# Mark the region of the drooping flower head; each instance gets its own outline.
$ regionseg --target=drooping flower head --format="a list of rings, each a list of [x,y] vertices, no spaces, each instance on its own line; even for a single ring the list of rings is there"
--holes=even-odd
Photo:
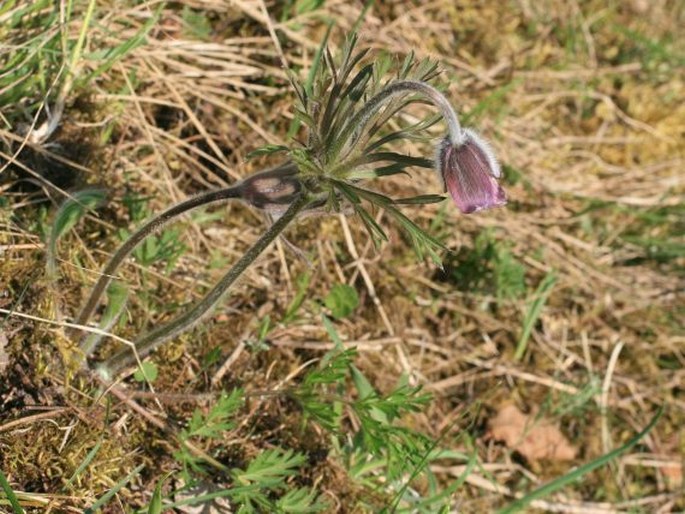
[[[402,80],[391,83],[369,100],[365,106],[356,116],[356,124],[363,127],[369,118],[385,103],[397,96],[413,92],[425,97],[437,107],[447,126],[448,134],[438,147],[435,164],[445,187],[449,192],[460,210],[466,214],[506,204],[506,194],[497,181],[501,174],[499,165],[490,146],[472,130],[462,128],[455,110],[445,95],[427,82],[414,80]]]
[[[445,189],[449,192],[458,207],[463,213],[468,214],[481,210],[506,204],[506,195],[497,180],[501,175],[500,167],[488,143],[474,132],[468,129],[462,129],[460,138],[456,142],[448,136],[441,143],[438,148],[436,160],[436,167],[443,181]]]

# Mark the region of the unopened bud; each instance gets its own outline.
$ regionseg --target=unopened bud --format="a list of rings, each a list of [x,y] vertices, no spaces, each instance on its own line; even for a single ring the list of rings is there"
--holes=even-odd
[[[250,205],[273,214],[282,214],[299,195],[302,189],[302,184],[298,177],[298,171],[295,165],[289,163],[276,168],[255,174],[244,179],[240,184],[241,193],[240,197]]]
[[[501,174],[499,165],[489,145],[471,130],[463,129],[463,139],[455,144],[447,136],[439,146],[437,154],[436,165],[444,184],[460,210],[466,214],[489,208],[506,204],[506,196],[504,191],[497,181]]]

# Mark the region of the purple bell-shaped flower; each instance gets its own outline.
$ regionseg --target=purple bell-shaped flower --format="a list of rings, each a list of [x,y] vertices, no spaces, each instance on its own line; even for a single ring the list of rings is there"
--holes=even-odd
[[[444,184],[445,188],[450,194],[461,211],[466,214],[489,208],[506,204],[506,196],[504,191],[497,180],[501,175],[500,167],[489,145],[475,133],[468,129],[463,129],[461,140],[454,144],[448,136],[440,144],[437,152],[436,165]]]

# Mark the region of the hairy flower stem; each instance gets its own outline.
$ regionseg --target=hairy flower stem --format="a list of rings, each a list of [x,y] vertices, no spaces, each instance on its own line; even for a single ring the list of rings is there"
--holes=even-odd
[[[162,344],[181,332],[190,328],[201,320],[221,299],[227,291],[245,271],[260,255],[282,232],[310,202],[310,196],[306,193],[302,193],[274,223],[236,263],[207,295],[190,309],[168,323],[145,334],[135,342],[135,354],[130,347],[115,355],[97,369],[105,379],[110,380],[121,370],[136,362],[136,357],[143,358]]]
[[[412,93],[419,93],[425,97],[438,108],[447,125],[450,140],[455,146],[463,143],[465,136],[458,119],[457,114],[447,98],[436,88],[422,81],[408,80],[402,80],[390,84],[368,100],[364,106],[352,119],[347,125],[338,139],[339,143],[335,145],[331,153],[335,160],[343,149],[352,150],[361,136],[364,127],[371,117],[387,102],[393,98],[403,94]]]
[[[87,323],[95,310],[103,293],[114,277],[115,272],[126,258],[134,251],[136,247],[150,235],[168,223],[181,214],[188,211],[207,204],[241,197],[241,186],[238,185],[201,194],[173,206],[147,222],[129,237],[114,254],[102,272],[98,280],[94,286],[86,303],[75,320],[77,324],[83,325]],[[85,341],[81,349],[85,351],[92,352],[95,348],[84,348]]]

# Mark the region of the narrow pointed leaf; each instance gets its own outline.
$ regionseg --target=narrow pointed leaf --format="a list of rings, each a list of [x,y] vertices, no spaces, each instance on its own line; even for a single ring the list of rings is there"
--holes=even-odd
[[[382,228],[368,212],[367,210],[360,206],[355,206],[355,211],[360,217],[371,237],[375,247],[378,249],[382,243],[388,241],[388,236]]]
[[[369,163],[386,161],[393,162],[407,166],[413,166],[431,169],[435,168],[433,160],[422,157],[415,157],[394,152],[377,152],[364,156],[360,163]]]
[[[520,511],[524,509],[532,502],[537,499],[545,497],[578,480],[585,475],[609,463],[620,455],[633,447],[652,430],[663,413],[663,407],[660,407],[657,412],[645,428],[630,439],[622,446],[588,463],[583,465],[564,475],[532,491],[522,498],[518,499],[506,508],[499,511],[499,514],[512,514]]]
[[[3,491],[13,510],[13,514],[24,514],[24,510],[21,506],[5,475],[4,475],[0,469],[0,486]]]
[[[74,193],[71,198],[65,201],[58,210],[55,216],[51,229],[48,245],[46,251],[46,258],[48,275],[52,278],[56,278],[57,270],[56,259],[57,243],[60,238],[75,226],[80,219],[88,212],[101,205],[104,201],[106,196],[104,190],[100,189],[90,189]]]
[[[142,464],[138,466],[130,473],[116,484],[90,507],[84,510],[84,514],[95,514],[98,510],[109,502],[114,496],[121,489],[136,476],[140,473],[144,466]]]
[[[427,139],[427,136],[419,133],[428,129],[442,119],[441,115],[436,115],[420,121],[401,130],[393,132],[382,137],[372,143],[365,148],[364,153],[371,153],[389,142],[400,140],[402,139],[419,140]]]
[[[363,400],[370,397],[378,395],[377,393],[369,381],[364,375],[354,364],[350,364],[349,368],[352,380],[359,395],[359,399]]]
[[[421,195],[409,198],[401,199],[397,199],[393,202],[396,204],[407,205],[416,205],[438,203],[442,202],[446,197],[441,195],[429,194],[427,195]]]
[[[342,93],[342,97],[345,98],[349,96],[355,102],[360,99],[365,89],[365,87],[372,75],[373,66],[372,64],[368,64],[361,69],[355,76],[347,87]]]
[[[249,160],[256,157],[261,156],[274,154],[277,153],[286,152],[290,149],[286,146],[282,145],[269,144],[258,148],[254,150],[247,154],[246,159]]]
[[[324,50],[327,46],[330,33],[332,27],[332,23],[329,23],[323,39],[314,56],[307,78],[304,88],[308,95],[312,96],[312,89],[314,81],[319,71]]]
[[[106,293],[108,300],[107,306],[98,326],[101,331],[107,332],[112,328],[124,311],[128,298],[128,287],[118,281],[114,281],[109,286]],[[102,334],[92,333],[85,338],[80,347],[84,354],[87,356],[94,352],[103,336]]]

